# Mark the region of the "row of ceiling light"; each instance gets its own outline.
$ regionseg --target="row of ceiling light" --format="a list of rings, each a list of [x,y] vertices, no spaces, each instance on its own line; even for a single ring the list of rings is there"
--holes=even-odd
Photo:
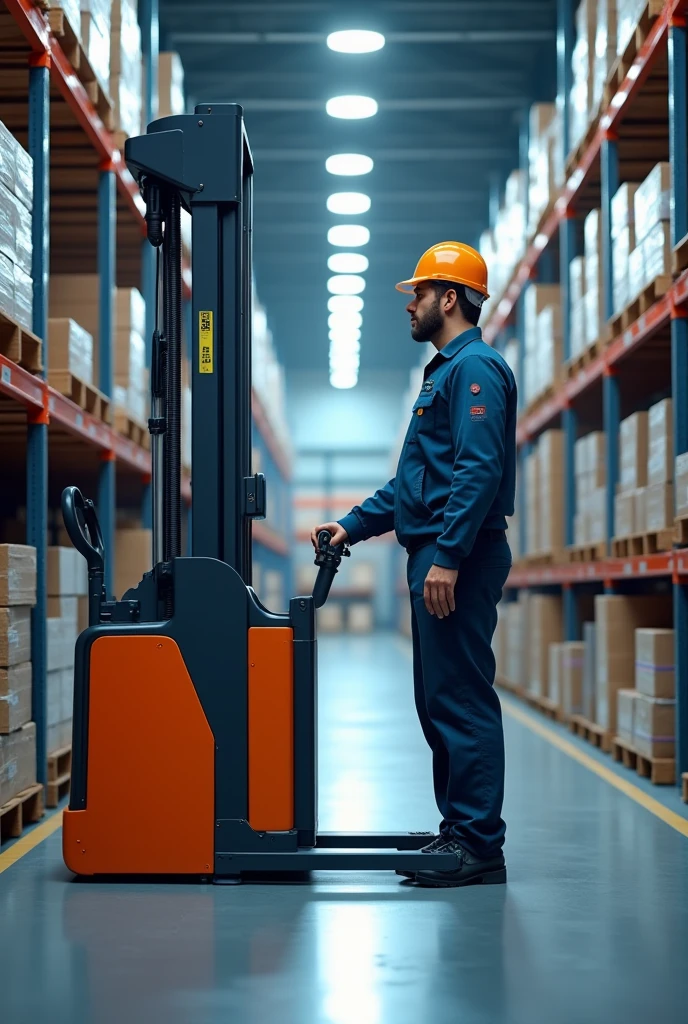
[[[369,260],[363,253],[346,250],[359,249],[370,241],[370,230],[360,224],[342,223],[331,227],[328,232],[328,244],[339,250],[328,256],[328,268],[334,275],[328,279],[328,311],[330,384],[337,388],[351,388],[357,384],[360,361],[360,344],[363,302],[361,295],[365,288],[365,279],[361,276],[368,268]],[[326,40],[330,49],[346,53],[361,53],[377,51],[384,46],[384,36],[377,32],[350,30],[330,34]],[[376,101],[370,97],[348,95],[334,97],[327,102],[326,111],[332,118],[359,119],[374,116],[378,109]],[[363,154],[344,153],[330,156],[326,162],[326,169],[330,174],[342,176],[359,176],[367,174],[373,169],[373,159]],[[371,198],[363,192],[334,192],[327,200],[327,211],[341,216],[355,216],[369,212]]]

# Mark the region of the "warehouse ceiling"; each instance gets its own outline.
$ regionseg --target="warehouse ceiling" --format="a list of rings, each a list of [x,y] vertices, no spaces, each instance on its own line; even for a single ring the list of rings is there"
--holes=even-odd
[[[488,222],[490,198],[519,160],[519,131],[529,104],[554,97],[556,0],[366,0],[315,0],[311,2],[208,0],[160,0],[161,46],[182,54],[189,103],[234,100],[244,105],[248,132],[255,159],[255,269],[259,296],[266,309],[280,358],[289,369],[328,369],[327,287],[328,227],[345,221],[366,224],[372,236],[363,251],[368,258],[361,344],[361,375],[410,368],[420,356],[410,338],[404,298],[393,289],[396,281],[411,275],[420,254],[433,243],[452,237],[475,245]],[[328,32],[351,28],[374,29],[384,34],[387,44],[377,52],[356,55],[334,52],[325,45]],[[377,115],[364,121],[329,118],[324,105],[332,96],[354,93],[374,97],[380,106]],[[373,172],[358,178],[332,176],[325,171],[325,159],[333,153],[362,153],[374,158]],[[334,216],[326,210],[327,195],[340,190],[365,191],[371,198],[371,210],[357,217]]]

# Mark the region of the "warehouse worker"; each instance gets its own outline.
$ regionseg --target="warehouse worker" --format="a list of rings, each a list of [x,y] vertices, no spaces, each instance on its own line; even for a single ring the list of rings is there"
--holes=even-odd
[[[414,875],[416,884],[441,887],[506,881],[503,848],[505,825],[501,817],[504,783],[504,747],[500,704],[494,688],[495,660],[490,646],[497,621],[497,607],[511,564],[505,521],[514,511],[515,467],[516,386],[511,370],[501,356],[483,341],[478,322],[483,301],[488,297],[486,264],[477,251],[456,241],[434,245],[421,257],[413,277],[395,286],[414,295],[406,309],[411,318],[411,335],[416,342],[430,341],[437,352],[425,368],[423,385],[414,405],[395,478],[339,521],[316,526],[311,539],[317,548],[317,532],[327,528],[334,544],[354,543],[394,531],[408,553],[408,579],[411,598],[415,702],[423,731],[432,752],[435,795],[442,819],[437,837],[425,850],[457,853],[460,867],[453,872],[421,871]]]

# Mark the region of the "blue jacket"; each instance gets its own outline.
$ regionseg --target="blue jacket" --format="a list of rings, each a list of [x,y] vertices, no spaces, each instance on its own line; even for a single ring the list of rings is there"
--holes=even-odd
[[[514,514],[517,396],[514,374],[500,355],[483,341],[478,326],[455,337],[425,368],[423,387],[414,406],[395,477],[340,521],[352,544],[395,530],[399,542],[409,551],[430,543],[436,544],[435,565],[456,569],[472,550],[479,529],[506,529],[506,517]]]

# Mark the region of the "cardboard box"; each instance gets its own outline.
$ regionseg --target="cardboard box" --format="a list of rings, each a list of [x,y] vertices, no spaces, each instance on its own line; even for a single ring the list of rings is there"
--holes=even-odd
[[[594,544],[607,540],[608,533],[607,524],[607,497],[605,488],[597,488],[592,491],[588,497],[588,542]]]
[[[4,804],[28,788],[36,782],[36,735],[35,724],[31,722],[8,735],[0,735],[0,805]]]
[[[65,621],[68,627],[77,627],[79,598],[70,596],[49,596],[47,599],[47,618],[60,618]],[[88,601],[87,597],[82,600]]]
[[[77,636],[89,626],[89,601],[88,597],[79,597],[77,600]]]
[[[616,240],[623,231],[629,228],[633,228],[635,223],[634,198],[640,183],[624,182],[613,196],[611,204],[611,239]],[[634,237],[630,249],[636,245]]]
[[[505,678],[513,684],[520,686],[525,685],[525,669],[526,647],[524,639],[524,631],[526,619],[526,607],[519,594],[519,600],[508,604],[507,611],[505,670]]]
[[[603,335],[606,325],[603,297],[603,289],[596,287],[587,292],[585,299],[585,337],[586,347],[592,345]]]
[[[340,603],[328,603],[316,611],[318,632],[323,633],[339,633],[343,632],[344,624],[344,609]]]
[[[584,622],[583,627],[583,633],[584,655],[583,659],[582,700],[583,706],[582,713],[588,720],[594,720],[595,716],[596,695],[596,670],[597,648],[597,630],[595,622]]]
[[[635,686],[638,691],[650,697],[670,699],[675,698],[675,662],[674,629],[639,628],[635,630]]]
[[[622,740],[632,745],[634,732],[634,712],[637,695],[636,691],[632,689],[620,689],[617,693],[617,726],[616,735]]]
[[[572,305],[582,303],[585,293],[585,257],[581,255],[575,257],[570,261],[569,268],[569,280],[570,298]]]
[[[528,608],[529,657],[527,687],[530,692],[540,696],[546,696],[549,691],[549,644],[561,642],[563,638],[562,600],[559,596],[552,595],[532,594],[529,599]]]
[[[51,754],[72,744],[72,720],[70,719],[47,728],[47,752]]]
[[[182,62],[178,53],[172,52],[160,52],[158,66],[158,118],[185,113],[184,80],[184,74]]]
[[[0,666],[6,667],[18,665],[31,659],[31,609],[27,607],[18,607],[4,608],[0,607]]]
[[[620,425],[619,448],[620,469],[619,480],[619,490],[623,492],[647,485],[648,441],[648,412],[636,412],[622,421]]]
[[[638,693],[635,705],[635,712],[633,745],[639,754],[651,758],[675,758],[675,700],[654,698]]]
[[[673,429],[672,398],[667,398],[653,405],[648,411],[648,462],[647,483],[651,485],[668,482],[673,479],[674,460],[673,455]]]
[[[688,515],[688,452],[676,455],[675,464],[675,495],[676,515],[680,517]]]
[[[671,206],[671,171],[669,162],[657,163],[646,179],[638,187],[634,196],[634,205],[636,240],[641,243],[656,225],[670,220]]]
[[[87,384],[93,384],[93,337],[83,328],[71,318],[50,318],[48,322],[49,342],[48,346],[49,370],[65,369]]]
[[[615,495],[614,504],[614,515],[615,519],[614,528],[614,535],[620,537],[628,536],[636,532],[634,515],[636,502],[634,492],[630,492],[620,493]]]
[[[15,605],[24,606],[33,606],[36,602],[36,549],[26,545],[0,544],[0,606],[6,607]]]
[[[668,483],[651,484],[645,489],[646,511],[646,521],[645,530],[650,531],[657,531],[673,526],[674,512],[673,483]]]
[[[640,533],[646,531],[647,527],[647,487],[640,487],[635,489],[631,492],[634,498],[634,512],[635,532]]]
[[[635,629],[646,626],[656,626],[669,627],[672,622],[672,595],[655,594],[651,595],[595,595],[596,650],[596,722],[603,728],[616,732],[616,693],[620,689],[628,688],[635,678]]]
[[[33,282],[30,276],[17,265],[13,266],[14,290],[14,319],[26,330],[31,331],[33,326]]]
[[[150,570],[152,566],[152,534],[150,529],[122,529],[115,532],[115,594],[119,600],[128,589],[136,587],[141,580],[144,573]]]
[[[47,638],[47,673],[74,666],[77,631],[76,619],[72,622],[59,618],[48,618],[46,622]]]
[[[546,695],[558,705],[562,704],[563,684],[563,669],[564,643],[552,643],[549,647],[549,669],[548,692]]]
[[[47,552],[47,592],[49,596],[85,596],[88,592],[88,573],[86,561],[83,557],[75,548],[63,546],[50,546]]]
[[[619,313],[629,305],[633,297],[630,292],[629,266],[631,254],[636,249],[634,229],[632,225],[626,228],[621,229],[612,244],[613,254],[613,307],[615,313]]]
[[[618,57],[623,55],[628,45],[635,36],[635,32],[646,6],[646,0],[617,0],[616,4],[617,14],[617,30],[616,49]]]
[[[645,266],[645,252],[642,244],[637,244],[635,248],[630,252],[628,259],[628,303],[632,302],[640,293],[645,287],[647,283],[647,278]]]
[[[562,645],[560,702],[564,715],[583,714],[583,674],[585,650],[585,645],[581,642],[564,642]]]
[[[663,222],[653,227],[642,243],[644,273],[645,277],[645,285],[649,285],[658,277],[672,275],[672,248],[670,227],[669,223]]]
[[[0,668],[0,734],[6,734],[14,731],[30,721],[32,708],[32,664],[27,661],[12,667]]]

